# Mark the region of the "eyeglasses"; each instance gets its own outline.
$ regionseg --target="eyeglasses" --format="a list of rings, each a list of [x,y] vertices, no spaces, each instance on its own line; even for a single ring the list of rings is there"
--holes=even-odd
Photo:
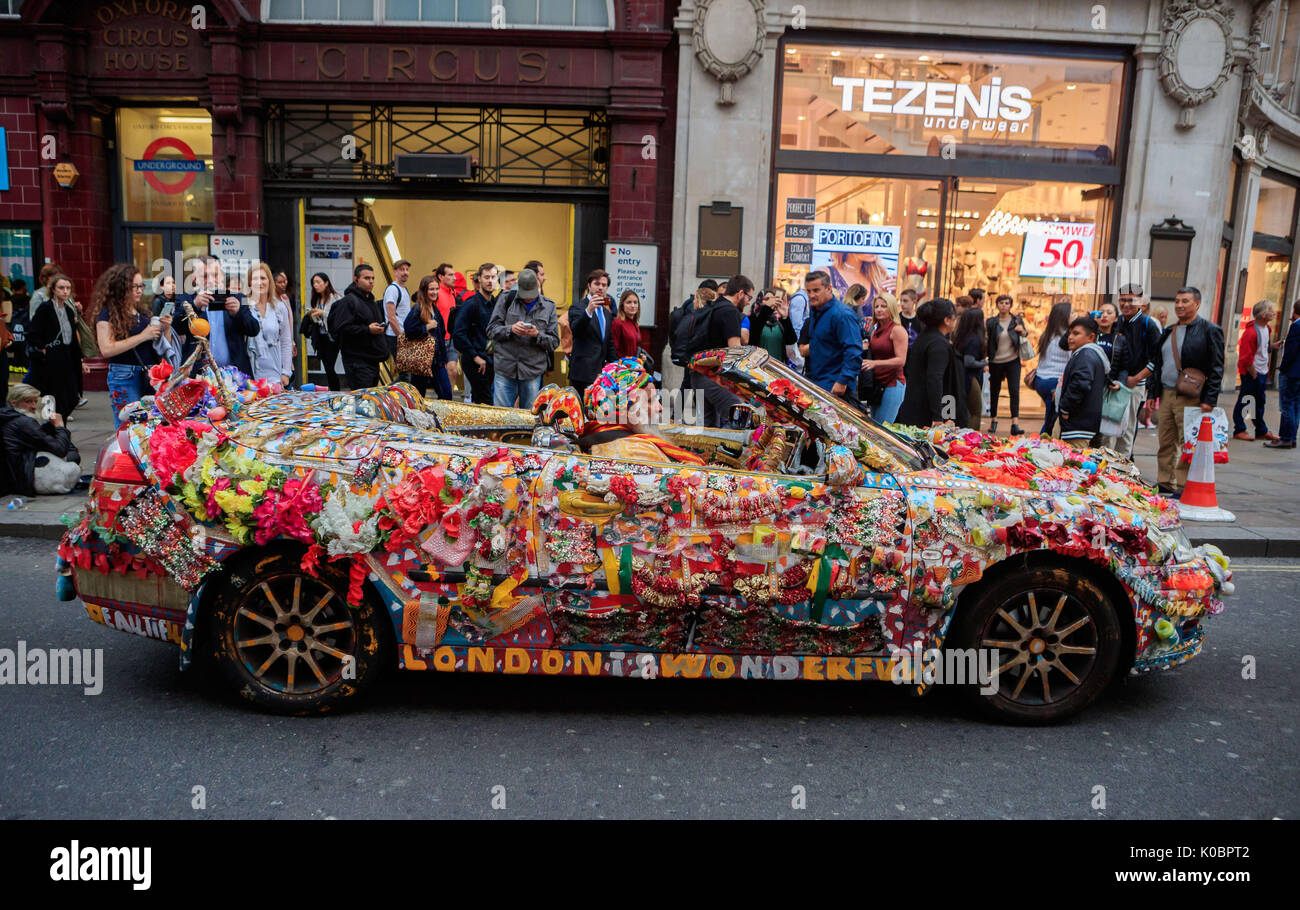
[[[145,287],[144,283],[133,283],[132,288],[134,290],[143,290]]]

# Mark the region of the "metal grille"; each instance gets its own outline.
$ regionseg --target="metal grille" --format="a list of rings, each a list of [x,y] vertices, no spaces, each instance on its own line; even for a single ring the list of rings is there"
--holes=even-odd
[[[329,179],[361,182],[394,180],[393,155],[404,153],[469,154],[476,163],[474,183],[601,187],[608,186],[609,130],[604,111],[439,106],[427,107],[398,107],[378,105],[292,103],[269,105],[266,134],[268,179]]]

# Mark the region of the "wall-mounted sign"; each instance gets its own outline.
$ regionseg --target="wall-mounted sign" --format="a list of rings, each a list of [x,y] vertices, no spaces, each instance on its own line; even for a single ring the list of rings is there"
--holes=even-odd
[[[340,292],[352,282],[354,233],[352,227],[332,225],[309,225],[305,227],[307,280],[317,272],[323,272],[328,276],[334,288]]]
[[[1022,132],[1030,127],[1032,89],[1017,85],[1002,85],[1001,77],[994,77],[988,85],[978,86],[967,83],[936,81],[873,79],[840,76],[831,78],[832,85],[840,89],[840,109],[847,112],[858,110],[869,113],[921,116],[926,118],[924,127],[943,127],[946,121],[955,121],[950,128],[966,130],[977,129],[987,132]]]
[[[698,252],[696,277],[729,278],[741,272],[740,253],[742,238],[743,208],[733,207],[727,209],[727,214],[721,214],[718,205],[699,206]]]
[[[788,197],[786,201],[786,220],[803,220],[810,221],[815,218],[816,206],[816,199],[809,197]]]
[[[1020,277],[1055,278],[1087,280],[1093,277],[1093,251],[1096,229],[1095,224],[1088,222],[1036,222],[1029,223],[1025,234],[1019,271]]]
[[[9,168],[7,154],[7,145],[6,130],[0,127],[0,191],[6,191],[10,189]]]
[[[61,188],[70,189],[74,187],[78,180],[80,175],[78,168],[72,162],[61,162],[54,167],[53,174],[56,182]]]
[[[852,284],[862,284],[868,289],[868,300],[873,299],[876,292],[883,290],[893,291],[897,283],[901,229],[897,226],[882,226],[854,224],[815,223],[811,262],[812,269],[825,269],[830,273],[832,288],[840,298]]]
[[[259,235],[209,234],[210,254],[228,262],[241,261],[249,264],[261,258],[261,247]]]
[[[125,221],[211,224],[214,218],[212,151],[212,124],[210,115],[203,108],[123,108],[117,111],[117,130],[119,165]]]
[[[617,301],[627,289],[637,293],[640,302],[639,325],[654,325],[657,277],[658,244],[628,243],[607,241],[605,247],[605,260],[604,269],[610,277],[609,292]]]
[[[1196,234],[1195,229],[1188,226],[1175,217],[1170,217],[1162,223],[1151,228],[1150,258],[1151,262],[1151,287],[1148,291],[1150,299],[1173,300],[1176,296],[1178,289],[1186,286],[1192,240]]]

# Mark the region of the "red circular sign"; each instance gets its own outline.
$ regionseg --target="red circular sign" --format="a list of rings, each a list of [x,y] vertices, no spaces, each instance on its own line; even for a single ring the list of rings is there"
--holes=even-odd
[[[154,189],[165,194],[178,194],[190,188],[197,178],[197,173],[192,171],[183,173],[180,180],[174,183],[165,183],[153,172],[146,171],[143,176],[147,184]],[[160,137],[149,144],[144,151],[142,160],[153,160],[158,151],[164,148],[171,148],[181,153],[185,160],[192,161],[196,160],[196,156],[192,148],[182,140],[172,137]]]

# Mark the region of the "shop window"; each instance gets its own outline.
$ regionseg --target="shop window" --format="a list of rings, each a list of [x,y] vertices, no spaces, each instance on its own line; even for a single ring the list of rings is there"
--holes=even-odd
[[[15,281],[24,281],[29,295],[36,290],[32,230],[28,228],[2,227],[0,231],[0,271],[5,288],[12,289]]]
[[[212,223],[214,210],[211,118],[202,108],[123,108],[118,111],[117,126],[123,221],[152,223]]]
[[[1296,190],[1294,186],[1261,176],[1254,232],[1256,233],[1290,238],[1294,232]]]
[[[353,22],[513,27],[590,28],[609,29],[614,22],[610,0],[266,0],[264,18],[273,22]]]
[[[789,44],[785,47],[781,113],[781,149],[808,150],[843,147],[859,153],[960,158],[1010,158],[1070,164],[1113,165],[1118,138],[1124,65],[1120,61],[845,45]]]
[[[16,17],[20,15],[24,0],[0,0],[0,17]]]
[[[851,283],[863,283],[871,298],[876,290],[917,289],[923,298],[940,295],[952,299],[975,287],[986,290],[986,311],[992,316],[997,294],[1012,294],[1017,312],[1023,314],[1035,342],[1053,303],[1068,299],[1077,312],[1089,312],[1114,283],[1145,282],[1138,263],[1122,263],[1128,271],[1121,275],[1104,250],[1109,201],[1092,187],[1078,183],[1018,180],[966,180],[944,193],[943,181],[871,177],[782,173],[778,175],[773,259],[777,278],[799,284],[809,269],[830,266],[837,296]]]

